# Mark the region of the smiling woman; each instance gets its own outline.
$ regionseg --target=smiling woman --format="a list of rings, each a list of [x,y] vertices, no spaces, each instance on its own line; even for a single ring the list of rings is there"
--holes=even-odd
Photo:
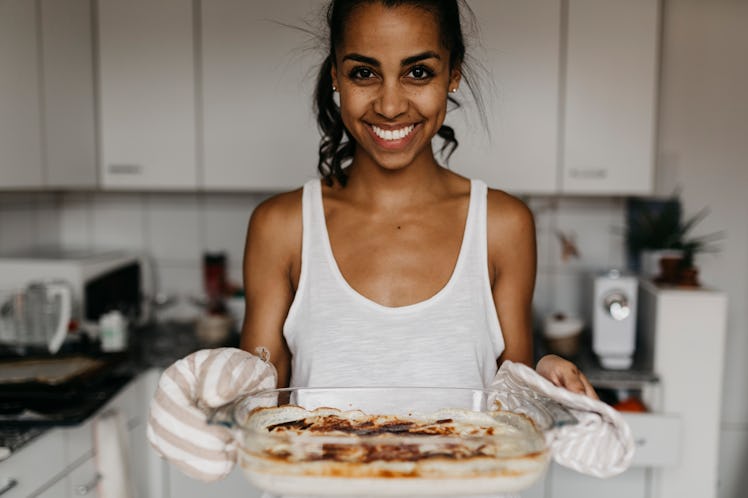
[[[328,6],[329,52],[319,72],[315,103],[322,135],[318,165],[324,181],[311,181],[300,190],[273,197],[254,210],[248,233],[245,262],[247,309],[241,345],[248,351],[265,347],[279,372],[279,385],[306,386],[407,384],[480,387],[489,383],[503,359],[531,364],[530,306],[535,276],[535,242],[532,215],[523,203],[502,191],[487,189],[483,182],[464,178],[439,165],[431,142],[439,135],[453,148],[458,144],[452,130],[444,123],[450,96],[462,83],[465,54],[458,1],[405,1],[337,0]],[[538,371],[559,385],[595,396],[591,386],[573,365],[552,355],[539,361]]]
[[[401,386],[483,388],[490,385],[503,361],[533,363],[530,310],[536,267],[535,231],[531,212],[521,201],[502,191],[489,189],[483,181],[464,178],[439,164],[432,147],[436,136],[446,141],[448,153],[458,145],[453,131],[445,123],[450,97],[462,84],[465,55],[458,0],[334,0],[328,8],[329,51],[319,71],[315,98],[321,137],[318,164],[322,179],[309,181],[300,189],[274,196],[261,204],[252,214],[247,234],[244,263],[246,310],[240,346],[251,354],[261,350],[277,370],[278,386],[304,387]],[[551,354],[538,361],[537,371],[556,385],[594,397],[594,389],[573,364]]]

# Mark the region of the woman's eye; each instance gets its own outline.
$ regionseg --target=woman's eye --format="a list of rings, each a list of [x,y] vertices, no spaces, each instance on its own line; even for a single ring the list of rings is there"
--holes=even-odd
[[[374,73],[369,68],[363,67],[358,67],[351,70],[350,76],[352,79],[356,79],[363,80],[368,79],[372,77]]]
[[[424,80],[429,78],[433,76],[433,72],[428,68],[424,66],[415,66],[409,71],[409,75],[414,79],[419,80]]]

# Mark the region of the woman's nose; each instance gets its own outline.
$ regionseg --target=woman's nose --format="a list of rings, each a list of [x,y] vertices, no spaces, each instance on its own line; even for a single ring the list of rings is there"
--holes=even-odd
[[[408,108],[408,100],[401,86],[396,82],[385,83],[380,87],[380,91],[374,106],[375,112],[388,119],[393,119],[406,112]]]

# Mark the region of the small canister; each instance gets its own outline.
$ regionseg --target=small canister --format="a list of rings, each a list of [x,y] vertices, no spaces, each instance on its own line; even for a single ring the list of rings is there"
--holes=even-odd
[[[116,310],[104,314],[100,317],[99,324],[99,329],[102,351],[107,352],[119,352],[123,351],[127,348],[128,330],[128,326],[127,321],[121,312]]]

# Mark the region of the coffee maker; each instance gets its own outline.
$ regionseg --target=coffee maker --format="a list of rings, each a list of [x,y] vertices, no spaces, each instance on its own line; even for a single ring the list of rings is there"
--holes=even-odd
[[[592,348],[603,368],[616,370],[627,369],[632,366],[636,344],[638,278],[624,273],[618,270],[610,270],[594,276],[592,299]]]

